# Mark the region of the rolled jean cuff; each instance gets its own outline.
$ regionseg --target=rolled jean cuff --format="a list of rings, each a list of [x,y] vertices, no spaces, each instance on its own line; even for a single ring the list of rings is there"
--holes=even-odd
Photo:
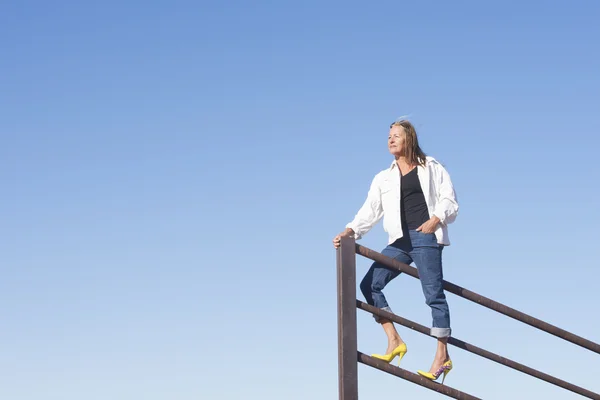
[[[445,338],[450,336],[451,334],[451,328],[442,328],[432,327],[430,331],[431,336],[433,336],[437,338]]]
[[[379,323],[380,323],[381,320],[383,318],[378,316],[374,314],[373,314],[373,316],[376,322]],[[387,307],[380,308],[381,310],[386,311],[392,313],[393,313],[390,307],[389,306],[385,306]]]

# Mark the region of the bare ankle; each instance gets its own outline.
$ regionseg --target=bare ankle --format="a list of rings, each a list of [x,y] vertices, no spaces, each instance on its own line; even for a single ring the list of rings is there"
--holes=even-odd
[[[394,338],[388,339],[388,343],[391,345],[396,345],[396,346],[401,344],[405,342],[399,336]]]

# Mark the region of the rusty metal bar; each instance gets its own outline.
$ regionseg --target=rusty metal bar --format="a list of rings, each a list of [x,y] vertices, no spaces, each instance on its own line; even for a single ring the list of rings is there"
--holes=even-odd
[[[338,369],[339,391],[339,400],[358,400],[358,375],[357,352],[357,323],[356,300],[356,265],[355,242],[354,238],[341,238],[341,245],[337,250],[336,260],[337,272],[337,304],[338,326]]]
[[[596,400],[600,400],[600,394],[595,393],[529,367],[475,346],[458,339],[450,337],[448,343],[467,351],[527,374],[588,398]],[[361,309],[392,321],[423,334],[430,336],[430,329],[424,326],[394,314],[372,306],[361,301],[357,300],[356,303],[357,308]]]
[[[364,364],[396,376],[450,397],[462,400],[481,400],[480,398],[467,394],[451,387],[434,382],[417,374],[415,374],[403,369],[389,364],[381,360],[376,359],[359,352],[358,353],[358,361]]]
[[[444,281],[444,289],[449,292],[479,304],[500,313],[522,322],[546,332],[592,351],[600,354],[600,344],[591,341],[533,317],[507,306],[473,292],[447,281]],[[385,256],[375,251],[360,245],[356,243],[356,253],[394,269],[398,270],[418,279],[418,273],[416,268],[410,266]]]

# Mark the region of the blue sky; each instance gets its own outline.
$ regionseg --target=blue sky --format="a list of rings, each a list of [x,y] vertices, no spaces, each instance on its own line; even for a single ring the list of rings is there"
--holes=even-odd
[[[595,252],[600,221],[597,156],[600,90],[598,2],[395,2],[278,2],[106,1],[99,3],[25,0],[0,5],[0,139],[0,179],[4,185],[0,211],[0,308],[3,363],[0,367],[0,398],[13,400],[330,399],[337,397],[337,355],[335,253],[330,242],[361,206],[372,177],[392,161],[386,149],[387,126],[398,116],[410,113],[425,152],[444,163],[453,180],[462,210],[450,230],[452,246],[443,253],[446,279],[600,343],[597,302],[598,258]],[[454,336],[599,393],[597,355],[449,294]],[[455,366],[445,383],[484,399],[528,398],[575,399],[579,396],[457,349],[449,349]],[[360,365],[359,378],[360,399],[391,397],[438,399],[441,395]],[[431,317],[417,280],[402,275],[385,289],[393,310],[426,326]],[[409,349],[402,366],[411,371],[430,367],[435,340],[401,328]],[[367,314],[358,310],[359,350],[368,354],[385,350],[385,335]],[[360,242],[380,251],[388,238],[379,224]],[[359,280],[371,263],[362,257],[356,262]]]

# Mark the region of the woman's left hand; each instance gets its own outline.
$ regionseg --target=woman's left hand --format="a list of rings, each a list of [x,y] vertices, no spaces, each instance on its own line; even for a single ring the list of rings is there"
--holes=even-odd
[[[426,234],[430,234],[435,232],[440,221],[438,217],[434,215],[428,221],[424,223],[416,229],[416,230]]]

